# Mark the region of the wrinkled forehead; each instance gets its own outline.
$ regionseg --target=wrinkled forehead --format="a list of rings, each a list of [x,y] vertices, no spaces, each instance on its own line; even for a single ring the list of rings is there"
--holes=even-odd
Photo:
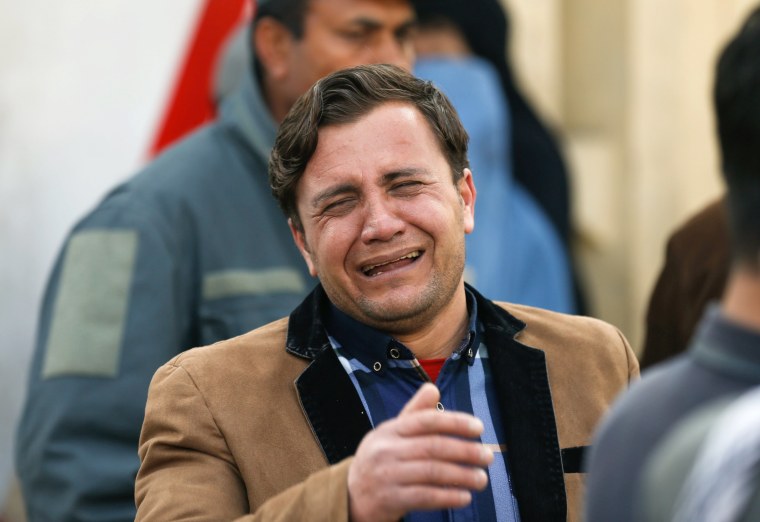
[[[380,172],[446,161],[446,157],[432,127],[419,109],[409,102],[388,101],[376,105],[371,109],[345,121],[322,125],[318,130],[318,138],[316,148],[305,166],[305,173],[332,173],[348,170],[360,170],[366,172]]]
[[[317,145],[305,165],[305,172],[316,162],[322,163],[327,159],[339,162],[342,154],[350,151],[356,156],[356,147],[361,144],[365,147],[366,153],[357,159],[377,159],[384,158],[392,163],[395,155],[416,150],[420,161],[434,158],[449,161],[446,145],[433,124],[420,108],[409,100],[390,99],[379,101],[373,101],[362,107],[355,106],[353,111],[346,110],[346,101],[326,110],[329,114],[317,125]]]

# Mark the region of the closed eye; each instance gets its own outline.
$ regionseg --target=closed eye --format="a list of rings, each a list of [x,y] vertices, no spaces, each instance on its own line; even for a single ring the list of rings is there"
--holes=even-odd
[[[390,189],[395,193],[403,195],[411,195],[417,193],[424,185],[422,182],[414,180],[409,180],[394,184]]]
[[[341,37],[348,41],[353,42],[363,42],[370,38],[371,32],[366,30],[352,30],[348,31],[342,31],[339,33]]]
[[[393,33],[398,43],[403,46],[409,44],[411,44],[413,39],[416,35],[418,31],[417,25],[413,22],[405,24],[399,28]]]
[[[347,213],[355,204],[356,198],[352,197],[348,197],[333,201],[324,206],[321,212],[322,215],[327,215],[331,216],[336,215],[341,215]]]

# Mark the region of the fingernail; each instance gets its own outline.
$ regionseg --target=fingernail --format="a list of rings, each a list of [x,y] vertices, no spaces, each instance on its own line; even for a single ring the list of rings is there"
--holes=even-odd
[[[482,457],[481,457],[484,462],[490,462],[493,458],[493,451],[489,448],[484,445],[482,446],[481,447],[481,453]]]
[[[481,420],[477,418],[474,418],[470,420],[469,426],[470,430],[477,433],[481,433],[483,431],[484,427],[484,426]]]

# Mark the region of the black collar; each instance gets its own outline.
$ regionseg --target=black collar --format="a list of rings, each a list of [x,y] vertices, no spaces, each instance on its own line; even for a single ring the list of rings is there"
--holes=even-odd
[[[366,367],[371,367],[373,361],[384,360],[392,357],[391,352],[392,347],[399,350],[401,359],[412,359],[416,356],[410,349],[388,334],[362,323],[340,310],[330,302],[326,315],[322,318],[330,336],[336,340],[351,357],[360,360]],[[456,352],[471,365],[474,360],[479,343],[478,334],[478,327],[477,304],[474,296],[469,290],[465,290],[468,314],[468,328],[466,336],[459,343]]]
[[[299,357],[311,360],[324,350],[330,346],[325,326],[324,318],[328,316],[329,309],[332,305],[322,287],[319,283],[315,288],[290,315],[286,344],[287,351]],[[474,304],[478,317],[484,324],[487,331],[491,330],[498,334],[513,337],[525,328],[525,323],[516,318],[481,295],[472,286],[465,284],[466,290],[474,299]]]

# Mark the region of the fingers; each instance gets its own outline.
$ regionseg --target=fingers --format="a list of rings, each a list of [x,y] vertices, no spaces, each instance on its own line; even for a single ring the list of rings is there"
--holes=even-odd
[[[437,387],[431,383],[424,383],[417,391],[414,395],[406,404],[399,414],[401,416],[416,411],[420,411],[428,409],[435,408],[440,398],[440,393]]]
[[[418,460],[398,463],[394,466],[393,473],[397,474],[399,489],[403,490],[408,487],[424,485],[433,487],[454,488],[465,490],[482,491],[488,484],[488,475],[484,469],[477,467],[470,467],[448,462],[436,461]]]
[[[429,434],[444,434],[464,438],[476,438],[483,432],[484,427],[482,421],[472,415],[461,412],[440,412],[432,408],[409,412],[388,422],[387,426],[381,424],[377,429],[392,429],[396,435],[406,437],[423,436]]]
[[[410,511],[438,509],[460,508],[470,503],[472,499],[472,491],[484,490],[488,481],[486,472],[482,469],[442,462],[434,462],[421,460],[399,463],[377,463],[359,477],[353,476],[349,471],[349,502],[353,521],[364,521],[397,520]]]
[[[417,391],[400,412],[398,417],[392,421],[392,425],[398,435],[403,436],[415,436],[436,433],[446,434],[466,438],[478,437],[483,432],[483,425],[480,420],[469,414],[458,412],[442,412],[437,410],[436,406],[440,399],[440,392],[432,383],[425,383]]]
[[[427,460],[452,462],[470,466],[483,467],[490,465],[494,458],[493,452],[481,443],[459,439],[441,435],[424,436],[410,439],[403,439],[397,442],[395,454],[398,459],[410,461],[419,460]]]
[[[493,452],[479,442],[469,441],[443,435],[430,435],[430,436],[407,438],[392,438],[380,437],[372,438],[372,444],[365,445],[364,451],[366,458],[371,459],[379,463],[395,463],[420,460],[439,461],[478,467],[487,467],[493,460]]]
[[[397,520],[410,511],[447,509],[455,509],[467,506],[472,500],[472,492],[466,489],[454,487],[437,487],[421,484],[417,484],[395,489],[389,489],[385,493],[388,497],[379,499],[381,504],[393,506],[394,510],[389,510],[388,520]],[[367,520],[377,520],[383,517],[371,517]]]

